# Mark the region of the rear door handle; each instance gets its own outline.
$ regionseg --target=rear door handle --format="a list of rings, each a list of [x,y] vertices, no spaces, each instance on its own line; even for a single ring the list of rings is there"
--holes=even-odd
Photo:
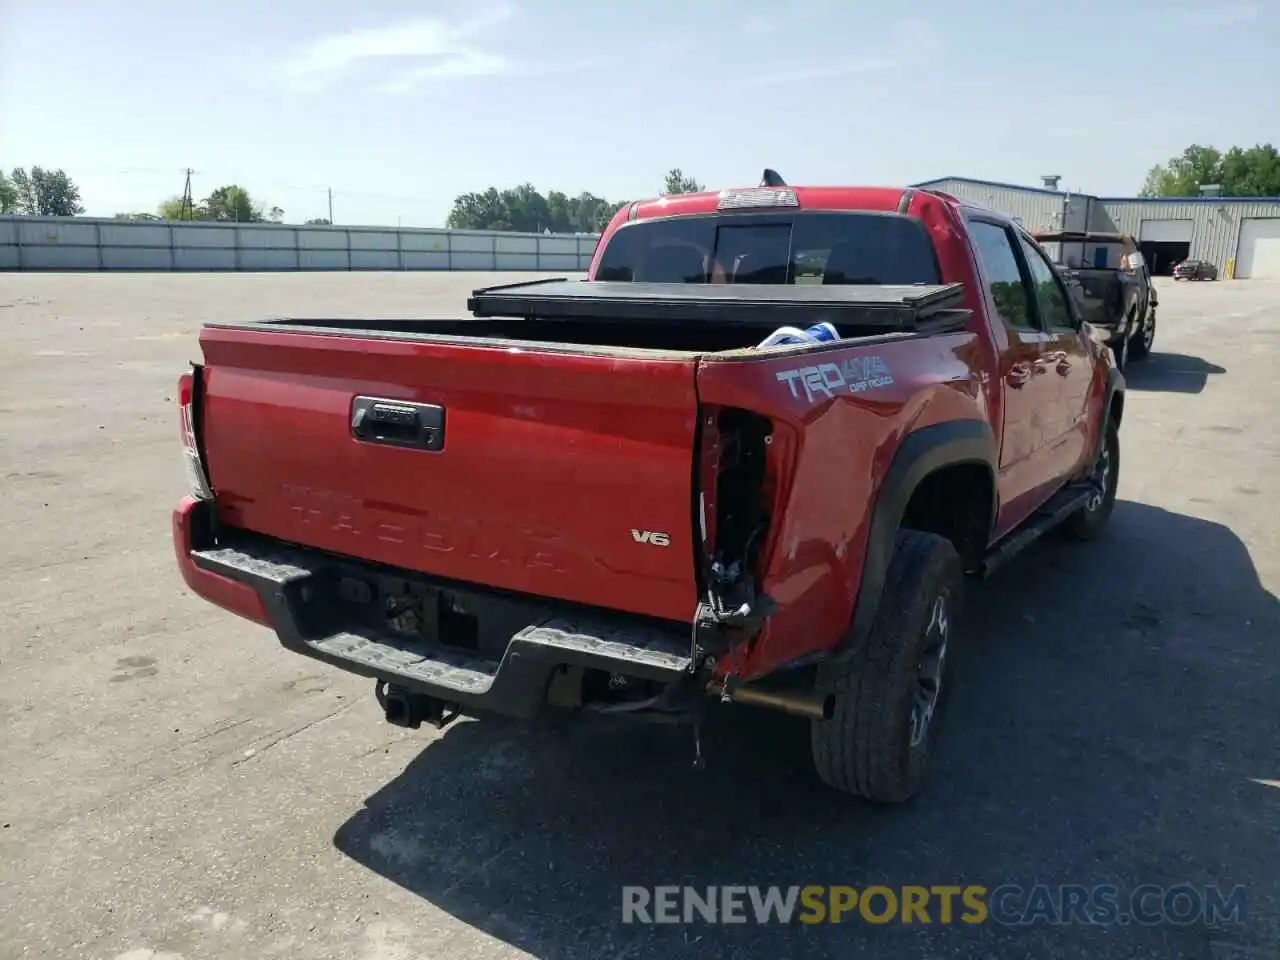
[[[442,406],[358,395],[352,401],[351,432],[357,441],[431,451],[443,450],[445,427],[445,412]]]

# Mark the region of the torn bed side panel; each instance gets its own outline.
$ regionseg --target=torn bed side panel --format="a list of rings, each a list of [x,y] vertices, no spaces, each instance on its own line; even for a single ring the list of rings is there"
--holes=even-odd
[[[773,518],[760,545],[751,590],[759,611],[769,605],[758,630],[734,650],[732,670],[743,679],[758,677],[779,666],[817,653],[850,624],[853,602],[849,585],[858,583],[878,485],[888,469],[890,455],[903,434],[921,420],[921,398],[933,397],[930,407],[944,416],[984,416],[975,333],[960,332],[929,337],[832,344],[752,358],[704,357],[698,365],[697,386],[700,408],[747,410],[768,422],[768,476],[779,478],[769,489],[768,514]]]

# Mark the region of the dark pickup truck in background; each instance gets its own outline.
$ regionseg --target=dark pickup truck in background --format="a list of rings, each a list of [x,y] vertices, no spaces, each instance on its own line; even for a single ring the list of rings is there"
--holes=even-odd
[[[1033,234],[1054,260],[1065,280],[1079,290],[1084,319],[1100,332],[1115,354],[1117,364],[1122,370],[1129,360],[1142,360],[1150,354],[1155,336],[1157,297],[1148,269],[1134,239],[1124,233],[1040,231]]]
[[[476,317],[451,320],[288,320],[207,324],[199,334],[203,358],[178,383],[182,436],[192,487],[172,516],[176,559],[187,585],[205,599],[273,630],[286,649],[373,679],[388,721],[443,726],[460,713],[531,716],[547,709],[691,723],[699,761],[701,716],[742,703],[808,716],[815,772],[834,788],[880,801],[902,801],[919,789],[937,738],[965,574],[983,576],[1051,529],[1084,541],[1104,530],[1116,497],[1124,384],[1108,351],[1090,338],[1063,282],[1035,241],[1010,219],[933,190],[789,187],[769,170],[761,186],[640,201],[623,208],[601,238],[587,281],[532,282],[477,291],[468,305]]]

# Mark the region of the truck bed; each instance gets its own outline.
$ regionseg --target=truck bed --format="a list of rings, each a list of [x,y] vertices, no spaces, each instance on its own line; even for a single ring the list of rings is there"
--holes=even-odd
[[[834,326],[915,331],[919,323],[958,306],[963,297],[963,285],[779,284],[699,284],[585,281],[570,281],[559,278],[483,288],[474,292],[467,306],[477,317],[522,317],[547,320],[582,318],[603,321],[662,323],[676,322],[721,323],[768,328],[785,323],[794,324],[798,313],[803,314],[805,323],[831,322]]]
[[[257,321],[214,321],[206,324],[207,329],[235,331],[364,339],[370,341],[406,341],[472,348],[481,346],[537,351],[541,353],[660,359],[695,359],[700,357],[770,355],[804,348],[784,345],[758,352],[754,346],[768,334],[754,325],[723,324],[712,327],[698,325],[660,326],[641,321],[631,322],[580,320],[531,322],[519,319],[349,318],[274,318]],[[845,344],[884,342],[927,335],[921,332],[871,332],[843,336]]]
[[[274,318],[249,322],[214,322],[207,326],[336,336],[423,340],[443,344],[524,347],[550,352],[602,353],[617,356],[659,354],[696,355],[751,350],[773,329],[782,325],[806,326],[826,321],[835,325],[843,340],[870,341],[920,335],[962,327],[969,313],[957,307],[964,294],[961,285],[920,286],[712,285],[613,283],[553,279],[492,287],[475,291],[468,303],[474,318],[429,319],[371,318]]]

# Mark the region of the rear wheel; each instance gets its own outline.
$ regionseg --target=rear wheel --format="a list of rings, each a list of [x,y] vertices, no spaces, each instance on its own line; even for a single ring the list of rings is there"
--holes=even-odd
[[[811,722],[811,753],[820,779],[840,791],[880,802],[903,802],[921,787],[938,733],[942,711],[949,689],[949,647],[962,589],[961,561],[951,542],[935,534],[906,530],[897,533],[894,552],[871,630],[866,638],[856,638],[847,656],[820,666],[816,681],[817,692],[835,697],[833,717]]]
[[[1118,488],[1120,456],[1118,429],[1114,421],[1108,420],[1105,437],[1090,480],[1095,486],[1095,491],[1085,506],[1064,521],[1060,529],[1067,538],[1082,541],[1095,539],[1104,531],[1113,510]]]

